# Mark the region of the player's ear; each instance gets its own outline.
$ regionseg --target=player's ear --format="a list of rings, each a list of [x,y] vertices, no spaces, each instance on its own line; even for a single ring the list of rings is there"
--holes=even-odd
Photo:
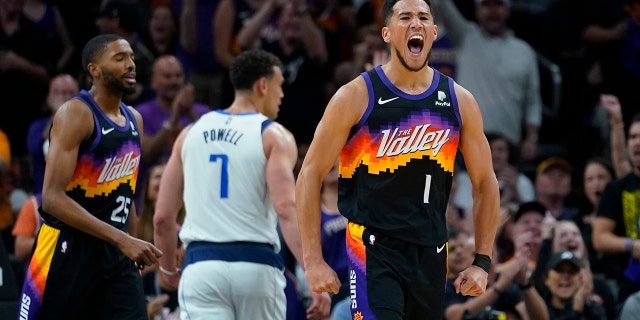
[[[262,96],[266,95],[266,94],[268,87],[268,81],[266,77],[261,77],[261,78],[257,80],[254,84],[254,90],[258,92]]]
[[[92,78],[96,78],[99,74],[101,70],[100,69],[97,63],[89,63],[87,66],[87,70],[90,75]]]
[[[385,43],[390,43],[391,39],[390,39],[391,37],[389,28],[385,26],[381,30],[381,34],[383,39]]]

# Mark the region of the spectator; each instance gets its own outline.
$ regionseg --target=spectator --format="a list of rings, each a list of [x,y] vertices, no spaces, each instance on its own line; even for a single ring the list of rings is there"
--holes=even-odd
[[[446,221],[448,229],[454,229],[461,230],[465,231],[469,233],[473,233],[473,228],[472,215],[472,210],[466,210],[458,206],[454,203],[454,199],[459,191],[457,179],[455,177],[452,180],[450,196],[447,204],[446,215]],[[498,235],[500,232],[500,228],[499,226],[497,233]],[[457,174],[458,170],[454,175]]]
[[[160,183],[166,164],[161,163],[151,166],[150,168],[142,181],[144,185],[141,198],[142,202],[140,205],[141,209],[137,220],[138,227],[136,228],[137,232],[136,236],[145,241],[153,243],[153,216],[155,212],[155,205],[157,201]],[[181,209],[178,214],[176,223],[181,226],[184,220],[185,213],[184,209]]]
[[[515,262],[514,258],[517,252],[527,252],[528,264],[527,263],[528,272],[535,270],[543,237],[543,223],[547,210],[540,202],[533,201],[521,204],[518,208],[513,217],[511,222],[512,238],[514,249],[514,256],[502,258],[505,261],[497,265],[497,271],[500,272],[509,265]]]
[[[0,159],[4,161],[6,165],[11,163],[12,156],[11,153],[11,146],[9,138],[5,132],[0,128]]]
[[[321,30],[324,36],[326,46],[328,55],[326,72],[331,72],[341,61],[348,60],[352,57],[353,47],[353,40],[357,31],[357,22],[355,16],[353,0],[305,0],[307,9],[313,20]]]
[[[612,254],[608,260],[612,268],[621,268],[613,273],[619,286],[618,303],[622,304],[627,297],[640,289],[640,278],[635,277],[640,271],[639,261],[640,255],[640,244],[638,236],[637,222],[640,217],[640,212],[635,204],[637,195],[640,191],[640,135],[640,114],[634,117],[629,125],[627,147],[633,171],[622,177],[609,183],[603,192],[597,208],[597,215],[593,222],[593,245],[596,250],[602,253]]]
[[[207,105],[213,109],[219,109],[226,105],[225,93],[231,101],[233,93],[230,85],[226,89],[224,85],[226,64],[223,64],[217,56],[217,50],[221,37],[229,31],[224,28],[218,30],[216,26],[223,20],[234,17],[224,15],[220,17],[216,16],[221,0],[182,0],[182,5],[179,16],[180,20],[179,28],[180,32],[179,41],[183,54],[180,58],[184,65],[188,80],[195,87],[196,101]],[[230,31],[232,25],[227,25]]]
[[[546,159],[539,163],[536,169],[535,186],[536,196],[536,200],[545,206],[554,219],[559,220],[574,220],[578,212],[577,208],[568,205],[567,199],[571,192],[572,185],[571,178],[572,167],[566,159],[554,156]]]
[[[27,137],[27,146],[30,158],[32,183],[32,193],[36,194],[41,193],[44,176],[45,160],[49,144],[49,133],[53,117],[55,113],[63,103],[79,92],[79,85],[77,80],[69,74],[59,74],[50,81],[49,87],[49,91],[46,98],[46,111],[47,116],[33,121],[29,126]]]
[[[431,55],[428,62],[436,69],[442,73],[452,78],[456,79],[456,57],[455,50],[446,32],[444,25],[439,25],[438,32],[438,37],[434,43],[431,51]]]
[[[274,34],[272,25],[254,24],[253,28],[249,23],[250,19],[257,13],[259,9],[263,9],[261,15],[269,17],[274,9],[285,1],[281,0],[250,1],[220,0],[213,19],[214,49],[216,61],[223,69],[227,70],[234,57],[243,50],[238,43],[238,34],[245,26],[249,25],[252,41],[250,45],[254,45],[255,35],[261,33],[270,34]],[[232,85],[226,71],[220,84],[223,89],[222,98],[218,103],[222,106],[226,105],[232,101]]]
[[[168,159],[174,140],[181,129],[188,124],[193,122],[203,114],[210,110],[206,105],[195,102],[195,94],[193,86],[186,82],[183,68],[181,63],[175,56],[165,55],[156,59],[153,65],[150,85],[155,93],[155,98],[143,102],[135,106],[144,119],[144,130],[145,134],[141,139],[141,143],[143,155],[139,175],[144,177],[149,166],[164,162]],[[142,184],[136,187],[139,193]]]
[[[600,98],[600,102],[609,115],[609,124],[610,128],[609,133],[611,159],[615,173],[614,177],[618,178],[624,176],[632,171],[631,165],[626,154],[625,145],[625,125],[621,105],[618,98],[614,95],[606,94],[601,94]]]
[[[490,278],[487,293],[477,297],[464,296],[456,292],[453,282],[458,273],[471,264],[475,248],[473,238],[464,232],[460,233],[454,231],[450,234],[449,243],[452,254],[450,262],[450,272],[448,278],[445,299],[445,319],[449,320],[472,319],[486,319],[481,316],[491,310],[514,313],[521,318],[525,315],[529,319],[549,319],[544,302],[535,289],[529,285],[527,270],[527,248],[522,246],[523,251],[519,252],[516,259],[517,263],[512,264],[497,274],[493,263],[490,272]]]
[[[9,192],[10,187],[8,184],[10,174],[10,167],[4,159],[0,158],[0,232],[4,239],[3,239],[8,251],[13,247],[13,241],[6,241],[8,240],[12,240],[10,234],[11,228],[14,223],[14,217],[11,202],[9,196],[10,190]]]
[[[475,0],[477,24],[465,19],[452,0],[433,0],[434,11],[438,12],[439,22],[443,24],[447,31],[447,35],[456,51],[456,80],[472,92],[477,100],[483,114],[485,132],[499,132],[513,144],[521,147],[520,159],[532,160],[537,153],[538,132],[542,119],[542,108],[536,52],[525,42],[512,34],[506,23],[510,13],[510,0]]]
[[[310,142],[313,136],[314,130],[320,119],[324,110],[324,93],[323,89],[328,80],[327,76],[323,77],[326,73],[328,54],[321,29],[316,25],[307,11],[303,0],[296,0],[289,3],[284,3],[274,12],[272,17],[267,16],[264,7],[270,3],[266,1],[264,5],[241,30],[238,35],[238,44],[242,49],[251,48],[257,41],[261,48],[278,56],[282,62],[282,68],[285,79],[283,87],[284,95],[278,119],[280,123],[292,132],[298,142]],[[275,19],[275,36],[267,37],[252,32],[253,28],[267,28],[271,19]]]
[[[42,197],[40,193],[32,196],[23,205],[21,209],[16,222],[13,227],[12,234],[16,239],[15,241],[14,252],[17,258],[22,262],[28,261],[30,257],[33,244],[37,233],[42,222],[38,209],[40,206]]]
[[[535,200],[535,193],[534,186],[531,180],[514,165],[514,161],[517,156],[515,151],[516,149],[506,138],[496,133],[486,133],[491,152],[493,167],[500,186],[500,196],[501,206],[510,203],[518,204]],[[456,205],[470,211],[473,205],[471,191],[471,185],[468,173],[464,169],[456,172],[459,190],[456,194],[454,201]]]
[[[3,105],[6,110],[21,110],[10,115],[0,116],[0,126],[5,132],[11,141],[12,152],[14,156],[22,156],[27,154],[26,143],[27,128],[31,122],[37,118],[46,95],[50,77],[55,69],[56,59],[51,55],[45,31],[25,16],[23,10],[26,0],[0,0],[0,84],[0,94],[3,98]]]
[[[378,65],[388,62],[390,54],[386,44],[380,36],[380,30],[378,26],[374,24],[369,24],[359,28],[356,33],[356,40],[352,47],[353,53],[351,59],[342,61],[333,68],[333,81],[329,81],[325,90],[325,96],[324,100],[327,103],[339,87],[347,83],[357,77],[360,73]]]
[[[588,272],[585,273],[579,259],[574,256],[572,252],[566,251],[555,253],[552,255],[547,266],[545,281],[549,293],[545,300],[546,301],[549,313],[551,319],[573,319],[596,320],[607,320],[605,311],[603,307],[591,300],[591,296],[593,288]]]
[[[18,182],[18,173],[16,169],[21,164],[13,158],[9,163],[0,155],[0,234],[3,238],[3,242],[8,253],[14,253],[14,245],[15,239],[12,234],[12,229],[23,205],[28,199],[30,195],[22,188]]]
[[[593,221],[596,216],[596,209],[606,185],[615,178],[614,170],[610,163],[604,159],[599,157],[595,157],[587,160],[583,172],[583,184],[584,204],[574,220],[579,229],[585,244],[586,251],[589,257],[589,265],[591,270],[596,274],[601,274],[609,276],[610,265],[603,253],[596,251],[593,246],[592,234],[593,232]]]
[[[357,32],[358,40],[352,49],[354,50],[352,59],[357,75],[378,65],[386,63],[389,59],[389,50],[387,45],[380,36],[380,28],[374,24],[370,24],[360,27]]]
[[[640,312],[640,291],[635,293],[628,297],[623,306],[621,310],[619,320],[636,320]]]
[[[150,9],[148,20],[144,30],[141,34],[142,40],[155,59],[163,55],[177,55],[179,43],[179,32],[178,28],[179,24],[176,14],[169,5],[160,4],[155,6]]]
[[[67,72],[66,68],[74,53],[75,47],[71,39],[65,20],[57,6],[47,1],[39,0],[26,0],[26,4],[23,11],[26,16],[41,27],[46,31],[50,46],[50,54],[57,57],[55,72]]]
[[[534,281],[536,288],[541,295],[546,296],[548,292],[547,288],[544,284],[544,278],[546,271],[546,267],[550,258],[554,253],[566,251],[570,252],[580,261],[583,268],[583,282],[592,282],[588,285],[593,289],[589,299],[599,304],[604,308],[609,319],[615,319],[617,313],[615,296],[606,279],[602,274],[595,274],[592,270],[590,261],[591,257],[587,251],[586,244],[577,225],[572,221],[564,220],[555,222],[549,238],[544,239],[540,252],[537,265],[533,275]]]
[[[611,0],[609,1],[591,1],[587,9],[587,25],[582,34],[582,40],[588,44],[588,52],[596,61],[593,67],[596,72],[601,91],[616,95],[627,108],[622,110],[624,122],[629,123],[632,118],[640,109],[640,99],[634,89],[640,86],[640,60],[638,56],[640,52],[640,17],[640,0]]]
[[[27,263],[30,259],[35,238],[39,230],[42,223],[41,217],[38,210],[42,200],[41,194],[40,193],[32,195],[22,206],[19,212],[15,223],[13,226],[11,234],[14,238],[14,254],[22,268],[21,270],[14,270],[19,281],[20,286],[23,282]]]

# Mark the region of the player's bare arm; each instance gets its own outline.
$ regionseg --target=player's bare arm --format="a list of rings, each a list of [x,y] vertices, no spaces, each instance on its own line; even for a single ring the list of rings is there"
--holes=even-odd
[[[158,198],[154,215],[154,240],[159,249],[163,252],[163,256],[159,260],[159,264],[166,272],[160,272],[160,279],[162,287],[169,290],[177,290],[179,279],[179,267],[176,263],[176,246],[178,239],[176,227],[177,214],[183,206],[183,195],[184,185],[183,166],[181,155],[185,137],[191,126],[191,124],[182,130],[174,143],[170,157],[163,173],[159,189]]]
[[[89,108],[78,100],[73,99],[64,104],[56,113],[54,117],[52,129],[50,133],[50,143],[43,187],[43,209],[69,225],[75,228],[116,245],[130,258],[135,261],[150,265],[156,262],[161,252],[150,244],[134,238],[94,217],[77,203],[67,196],[66,189],[75,169],[80,144],[90,136],[94,126],[93,116]],[[127,247],[127,253],[122,249]]]
[[[353,80],[339,89],[330,101],[321,120],[318,125],[313,139],[301,168],[296,187],[296,197],[300,229],[302,241],[304,266],[311,291],[318,292],[329,291],[337,293],[341,284],[335,273],[323,260],[321,247],[320,218],[320,191],[323,179],[332,167],[347,139],[351,129],[359,121],[367,107],[368,95],[365,83],[361,76]]]
[[[301,239],[296,208],[295,193],[295,180],[292,172],[298,158],[297,146],[293,134],[278,123],[271,123],[263,133],[263,144],[265,155],[267,159],[265,177],[273,205],[277,213],[281,232],[288,247],[300,265],[303,264]],[[329,295],[312,293],[312,303],[307,310],[307,314],[319,313],[325,315],[329,313],[331,301]]]
[[[295,203],[295,183],[293,173],[293,169],[297,160],[297,148],[294,136],[286,129],[278,123],[272,123],[263,131],[263,147],[267,160],[265,172],[265,176],[267,185],[272,202],[278,216],[279,223],[282,234],[287,245],[296,259],[300,263],[302,263],[302,250],[299,234]]]
[[[489,145],[483,131],[482,118],[477,102],[469,91],[456,84],[456,94],[458,98],[462,124],[460,146],[472,184],[473,208],[473,219],[475,234],[475,252],[491,257],[499,219],[499,186],[493,168]],[[456,288],[465,295],[480,295],[486,290],[487,278],[487,272],[476,266],[471,266],[461,273],[456,282]]]

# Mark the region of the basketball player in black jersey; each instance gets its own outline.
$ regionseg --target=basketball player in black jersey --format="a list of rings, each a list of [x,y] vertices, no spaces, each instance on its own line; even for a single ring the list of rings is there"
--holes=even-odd
[[[90,91],[84,90],[61,106],[55,114],[50,132],[50,145],[47,158],[40,211],[45,221],[38,234],[34,252],[29,265],[22,293],[19,313],[21,319],[148,319],[139,266],[155,264],[162,254],[156,247],[127,233],[127,223],[135,211],[133,200],[140,160],[140,138],[143,133],[142,118],[136,110],[122,103],[122,96],[135,90],[135,65],[131,45],[119,36],[106,34],[95,37],[86,44],[82,54],[83,65],[93,79]]]
[[[477,103],[471,93],[426,64],[437,32],[429,0],[385,0],[382,11],[385,24],[381,31],[384,41],[390,45],[391,57],[389,62],[365,72],[339,89],[329,103],[305,158],[297,181],[296,194],[306,277],[311,290],[318,292],[328,291],[337,293],[340,285],[337,275],[323,260],[320,244],[320,191],[322,180],[339,156],[339,212],[349,219],[347,230],[347,249],[350,262],[349,271],[351,310],[354,319],[443,319],[447,255],[445,213],[453,176],[454,162],[458,148],[462,151],[473,186],[473,216],[476,254],[472,265],[460,273],[454,284],[459,293],[476,296],[485,293],[499,213],[499,188],[493,169],[488,143],[483,132],[482,118]]]

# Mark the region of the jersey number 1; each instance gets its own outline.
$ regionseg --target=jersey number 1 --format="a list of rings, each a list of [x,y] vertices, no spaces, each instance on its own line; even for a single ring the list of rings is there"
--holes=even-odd
[[[431,176],[430,174],[426,174],[425,181],[425,185],[423,197],[423,202],[425,203],[429,203],[429,197],[431,181]]]

